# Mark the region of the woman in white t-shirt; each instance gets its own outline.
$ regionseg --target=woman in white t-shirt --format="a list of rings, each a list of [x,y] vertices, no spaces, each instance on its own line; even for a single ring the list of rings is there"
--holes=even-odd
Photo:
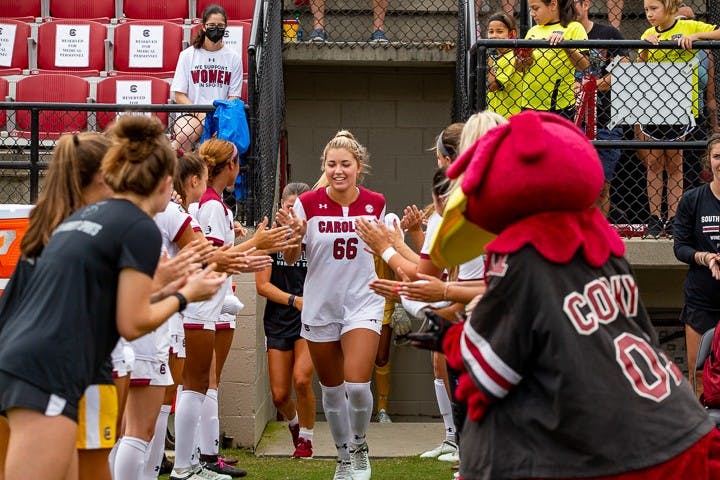
[[[217,5],[209,5],[202,13],[203,24],[192,45],[180,53],[171,89],[174,94],[174,99],[177,104],[211,105],[214,100],[231,100],[240,99],[243,81],[243,69],[242,60],[239,54],[223,43],[227,25],[227,16],[224,9]],[[202,135],[205,113],[187,113],[179,117],[174,123],[174,147],[191,151]]]

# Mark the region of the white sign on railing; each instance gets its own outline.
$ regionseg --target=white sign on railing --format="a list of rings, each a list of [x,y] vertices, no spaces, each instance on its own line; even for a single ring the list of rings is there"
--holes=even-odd
[[[617,125],[685,125],[691,127],[695,127],[695,118],[693,114],[693,73],[698,61],[694,60],[690,62],[617,62],[608,69],[612,72],[611,119],[608,128],[613,128]]]
[[[17,26],[13,24],[0,24],[0,66],[9,67],[12,63],[12,59],[14,51],[15,38]]]
[[[130,25],[129,68],[162,68],[163,64],[163,25]]]
[[[66,67],[85,68],[89,67],[89,59],[90,25],[72,25],[58,24],[56,27],[55,52],[55,66],[60,67]]]

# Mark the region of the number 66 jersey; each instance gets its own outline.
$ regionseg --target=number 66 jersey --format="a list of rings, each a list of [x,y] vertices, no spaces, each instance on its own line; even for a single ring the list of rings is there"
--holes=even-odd
[[[551,263],[528,245],[510,255],[492,254],[487,267],[487,291],[464,328],[460,346],[465,367],[488,404],[484,417],[478,422],[466,422],[460,451],[473,453],[462,457],[461,474],[465,479],[491,479],[604,477],[662,464],[694,445],[714,427],[677,367],[662,352],[648,314],[639,299],[636,281],[625,258],[612,256],[598,269],[587,264],[580,252],[566,264]]]
[[[359,217],[382,221],[385,213],[385,199],[381,194],[359,187],[359,196],[350,206],[341,206],[328,196],[326,187],[304,193],[297,199],[293,208],[298,218],[307,220],[307,229],[303,242],[306,248],[307,272],[304,288],[302,316],[302,323],[311,326],[319,326],[350,321],[382,319],[384,307],[384,298],[371,292],[368,284],[377,278],[372,254],[366,251],[367,246],[355,233],[355,222]]]

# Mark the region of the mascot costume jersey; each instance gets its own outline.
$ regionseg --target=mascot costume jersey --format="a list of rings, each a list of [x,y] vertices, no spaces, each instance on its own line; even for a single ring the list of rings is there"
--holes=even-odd
[[[468,414],[461,439],[461,477],[465,480],[579,478],[635,480],[720,478],[720,436],[679,370],[662,351],[649,317],[639,298],[637,283],[624,254],[624,243],[593,204],[601,191],[604,175],[595,149],[575,125],[551,113],[525,112],[511,117],[509,123],[493,129],[467,150],[447,171],[459,184],[449,200],[431,252],[434,262],[448,267],[487,252],[487,290],[467,321],[448,328],[441,340],[450,367],[462,371],[457,390],[457,398],[468,403]]]

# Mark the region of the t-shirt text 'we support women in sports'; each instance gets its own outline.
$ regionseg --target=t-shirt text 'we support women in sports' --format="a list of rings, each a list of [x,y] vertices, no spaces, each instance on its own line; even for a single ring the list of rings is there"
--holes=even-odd
[[[211,104],[215,100],[241,96],[243,77],[243,70],[242,61],[238,53],[226,46],[216,51],[195,48],[191,46],[180,53],[176,71],[171,87],[171,91],[185,93],[193,104]]]

